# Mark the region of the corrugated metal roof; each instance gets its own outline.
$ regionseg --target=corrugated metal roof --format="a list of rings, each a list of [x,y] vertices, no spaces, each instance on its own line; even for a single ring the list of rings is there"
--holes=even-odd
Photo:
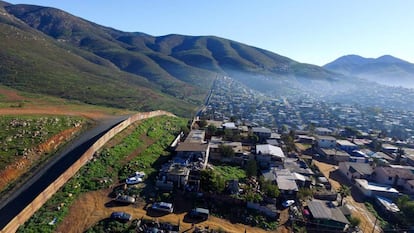
[[[317,219],[324,219],[331,220],[347,224],[349,224],[349,222],[344,215],[338,208],[334,206],[329,202],[317,200],[313,200],[308,202],[308,207],[311,212],[313,217]]]

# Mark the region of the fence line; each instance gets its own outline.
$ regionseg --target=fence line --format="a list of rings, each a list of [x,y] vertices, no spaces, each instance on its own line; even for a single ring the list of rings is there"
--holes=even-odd
[[[44,203],[48,200],[71,178],[78,172],[81,167],[85,165],[88,161],[92,159],[95,152],[101,148],[105,144],[113,137],[133,123],[137,121],[158,116],[166,115],[169,116],[175,116],[171,113],[164,111],[158,110],[153,112],[140,113],[136,114],[121,122],[106,133],[95,142],[87,151],[64,172],[53,182],[45,189],[28,205],[7,224],[0,232],[3,233],[16,232],[20,225],[24,224]]]

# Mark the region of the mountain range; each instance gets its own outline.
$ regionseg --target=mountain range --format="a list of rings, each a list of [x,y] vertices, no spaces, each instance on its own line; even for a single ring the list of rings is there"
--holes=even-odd
[[[348,55],[339,58],[334,61],[323,66],[326,69],[343,74],[347,76],[354,76],[382,84],[394,86],[414,87],[414,64],[389,55],[385,55],[377,58],[366,58],[356,55]]]
[[[222,75],[230,76],[252,88],[268,93],[281,95],[296,94],[306,92],[317,95],[338,95],[342,98],[364,85],[374,89],[374,86],[361,79],[350,79],[345,76],[353,73],[343,69],[337,69],[329,64],[325,67],[301,63],[275,53],[230,40],[213,36],[189,36],[172,34],[158,37],[139,32],[125,32],[99,25],[54,8],[22,4],[14,5],[0,0],[0,84],[25,91],[46,94],[93,104],[144,111],[158,109],[162,109],[173,112],[179,115],[190,116],[202,102],[217,76]]]

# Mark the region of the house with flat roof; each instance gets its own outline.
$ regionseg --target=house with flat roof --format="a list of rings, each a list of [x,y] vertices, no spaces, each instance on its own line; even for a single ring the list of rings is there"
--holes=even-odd
[[[210,148],[208,143],[201,143],[193,142],[195,143],[185,141],[185,142],[179,144],[175,150],[177,154],[176,158],[177,157],[178,157],[185,161],[193,162],[197,161],[202,162],[202,167],[203,169],[207,166],[209,153]]]
[[[353,143],[347,140],[336,140],[337,148],[341,150],[345,151],[349,153],[353,153],[352,152],[359,149],[359,147]]]
[[[333,149],[322,148],[318,150],[319,153],[327,159],[331,161],[336,164],[340,162],[345,162],[350,161],[351,156],[346,152],[341,150]]]
[[[261,167],[272,167],[283,166],[283,164],[285,157],[284,153],[280,147],[271,145],[269,144],[258,144],[260,145],[256,145],[255,156],[256,160],[260,166]]]
[[[162,168],[160,172],[160,175],[165,178],[163,178],[163,181],[167,182],[171,182],[179,188],[184,187],[188,182],[190,171],[190,169],[185,165],[177,163],[166,163]]]
[[[209,143],[210,150],[209,159],[212,160],[223,162],[232,162],[244,164],[242,161],[237,161],[243,158],[240,157],[244,157],[244,160],[248,161],[248,156],[245,156],[241,142],[222,141],[221,138],[213,137],[212,136],[212,140]],[[223,155],[222,150],[223,147],[229,147],[233,149],[234,155],[233,157],[227,157]]]
[[[355,187],[359,190],[367,197],[373,197],[378,196],[387,197],[393,199],[397,198],[399,194],[398,190],[395,189],[388,185],[381,184],[372,182],[368,182],[367,180],[363,179],[355,179]]]
[[[281,195],[287,198],[295,198],[298,191],[298,186],[296,182],[296,177],[287,169],[275,169],[276,182],[280,191],[281,191]]]
[[[330,135],[334,132],[333,131],[327,128],[321,127],[316,127],[314,131],[316,134],[321,135]]]
[[[319,148],[335,148],[336,146],[336,138],[331,136],[324,136],[318,135],[316,136],[315,136],[317,144]]]
[[[261,127],[253,127],[251,130],[253,134],[257,135],[261,141],[265,140],[271,137],[271,130],[269,128]]]
[[[394,186],[404,186],[405,183],[410,180],[414,180],[414,176],[413,171],[410,170],[403,167],[376,167],[373,176],[374,180],[379,183]]]

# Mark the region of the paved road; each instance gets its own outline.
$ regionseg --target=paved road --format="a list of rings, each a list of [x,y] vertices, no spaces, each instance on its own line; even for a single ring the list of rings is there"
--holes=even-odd
[[[120,122],[128,118],[128,116],[122,116],[100,122],[93,128],[85,132],[71,143],[66,146],[63,150],[55,156],[55,158],[43,167],[38,169],[30,179],[5,200],[0,203],[0,229],[2,229],[22,210],[39,194],[54,181],[69,167],[96,141],[104,134]]]

